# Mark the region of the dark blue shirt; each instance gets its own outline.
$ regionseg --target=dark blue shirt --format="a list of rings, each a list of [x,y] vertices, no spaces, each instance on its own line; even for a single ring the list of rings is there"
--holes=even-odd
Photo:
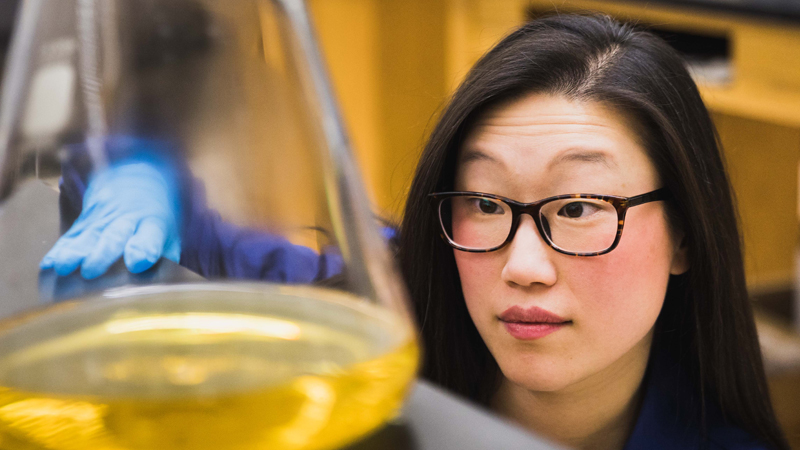
[[[651,450],[668,449],[751,450],[768,448],[742,429],[725,423],[719,410],[712,402],[706,402],[707,437],[704,442],[699,420],[687,410],[700,407],[694,400],[688,381],[680,372],[680,367],[663,355],[658,355],[655,346],[644,381],[644,396],[639,414],[634,429],[623,450],[633,450],[646,449]]]

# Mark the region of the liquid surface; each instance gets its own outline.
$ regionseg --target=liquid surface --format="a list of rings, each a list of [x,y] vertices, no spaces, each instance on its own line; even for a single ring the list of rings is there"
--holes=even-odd
[[[314,299],[309,293],[325,297],[325,290],[304,290],[305,297],[279,298],[275,314],[207,311],[165,312],[132,312],[129,307],[96,323],[10,351],[0,351],[0,449],[102,450],[147,449],[329,449],[339,447],[367,433],[395,414],[416,371],[418,351],[405,326],[387,314]]]

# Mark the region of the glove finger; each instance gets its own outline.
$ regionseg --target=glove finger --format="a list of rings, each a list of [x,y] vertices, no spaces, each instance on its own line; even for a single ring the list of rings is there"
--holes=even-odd
[[[49,269],[54,267],[56,261],[58,261],[61,254],[64,250],[66,248],[71,244],[74,239],[67,238],[63,235],[53,246],[43,258],[40,264],[40,269]]]
[[[65,234],[61,236],[58,240],[43,258],[40,264],[40,269],[48,269],[54,267],[55,263],[63,258],[62,253],[67,249],[73,246],[75,239],[79,237],[82,232],[91,224],[91,221],[82,221],[78,220],[73,225]],[[99,228],[103,224],[95,223],[95,228]]]
[[[120,192],[108,186],[109,179],[113,179],[114,175],[113,169],[106,169],[106,171],[95,178],[91,181],[84,195],[84,203],[82,211],[71,227],[63,236],[74,237],[81,233],[87,228],[100,223],[106,225],[120,215],[115,213],[117,209]]]
[[[40,262],[39,267],[43,270],[49,269],[53,267],[55,262],[55,255],[60,251],[61,245],[61,240],[59,239],[56,243],[48,252],[43,258]]]
[[[102,230],[98,228],[91,228],[86,230],[76,238],[68,239],[64,239],[64,243],[60,247],[57,252],[52,255],[53,261],[53,268],[59,276],[65,276],[73,272],[82,262],[89,253],[93,250]]]
[[[97,242],[94,248],[84,260],[81,266],[81,274],[86,280],[95,278],[105,273],[111,265],[119,259],[123,254],[124,248],[136,229],[134,220],[118,219],[105,228]]]
[[[142,220],[139,224],[134,234],[128,242],[124,250],[124,256],[125,264],[132,273],[140,273],[150,268],[162,255],[167,238],[166,227],[162,220],[153,217],[149,217]]]
[[[69,229],[60,239],[57,245],[66,240],[77,238],[86,232],[91,229],[103,229],[111,223],[118,216],[109,212],[98,211],[94,214],[90,214],[90,211],[84,210],[79,217],[75,221]]]
[[[100,222],[100,218],[97,214],[93,214],[96,208],[95,206],[91,206],[89,209],[82,211],[70,228],[62,237],[73,238],[79,235],[86,229]]]

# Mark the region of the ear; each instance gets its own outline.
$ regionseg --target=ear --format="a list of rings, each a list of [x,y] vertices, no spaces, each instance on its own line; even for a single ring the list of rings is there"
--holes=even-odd
[[[684,235],[682,232],[676,239],[677,244],[674,249],[673,256],[670,268],[670,275],[681,275],[690,269],[689,256],[689,249]]]

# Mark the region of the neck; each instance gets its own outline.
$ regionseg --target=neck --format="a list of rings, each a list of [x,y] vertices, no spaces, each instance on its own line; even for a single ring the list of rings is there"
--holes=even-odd
[[[620,449],[624,446],[634,427],[643,394],[642,382],[647,364],[652,335],[650,334],[626,354],[602,371],[560,390],[550,392],[532,391],[516,384],[503,377],[498,391],[492,399],[492,408],[501,415],[549,439],[572,448],[591,450],[610,449]]]

